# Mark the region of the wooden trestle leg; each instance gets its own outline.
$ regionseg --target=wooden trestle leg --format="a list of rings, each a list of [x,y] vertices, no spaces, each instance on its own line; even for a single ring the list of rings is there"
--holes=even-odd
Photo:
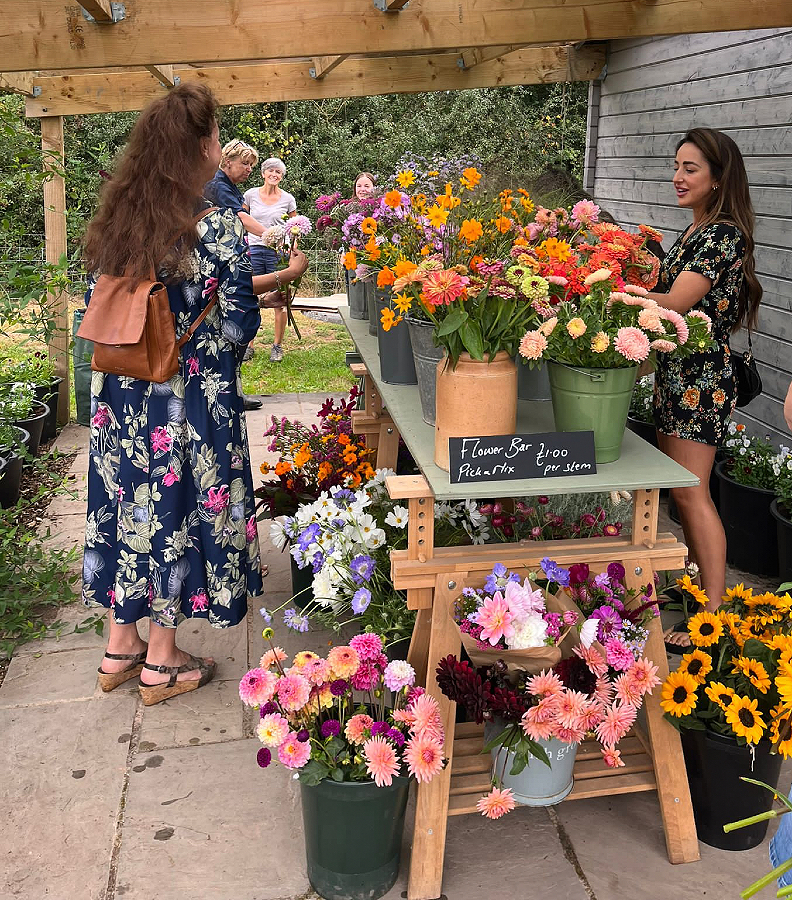
[[[391,498],[409,500],[408,549],[391,553],[391,573],[395,588],[407,590],[408,607],[418,612],[408,658],[416,670],[417,678],[438,701],[445,726],[447,765],[429,784],[418,784],[416,817],[407,895],[408,900],[434,900],[441,895],[447,816],[475,812],[475,800],[488,788],[488,762],[480,753],[484,734],[478,726],[467,724],[455,729],[455,706],[442,695],[435,678],[437,663],[446,655],[460,653],[460,639],[453,617],[453,603],[465,585],[479,585],[497,561],[516,571],[536,569],[542,557],[549,556],[563,566],[585,561],[596,571],[603,571],[610,561],[622,560],[629,588],[653,583],[654,569],[682,569],[688,549],[671,534],[657,534],[658,490],[635,490],[632,534],[621,537],[446,548],[433,548],[433,495],[422,476],[393,476],[385,481]],[[663,719],[659,688],[645,700],[647,735],[637,728],[621,742],[626,766],[615,770],[606,768],[595,745],[581,744],[575,770],[575,786],[568,800],[652,790],[657,790],[670,863],[692,862],[700,858],[679,733]],[[652,622],[645,654],[657,665],[661,680],[669,674],[659,617]],[[455,742],[459,758],[454,762]]]
[[[351,374],[364,379],[364,408],[352,412],[352,429],[355,434],[365,435],[367,446],[376,451],[376,467],[396,469],[400,436],[394,421],[383,407],[382,400],[375,384],[364,363],[354,363],[350,365]]]

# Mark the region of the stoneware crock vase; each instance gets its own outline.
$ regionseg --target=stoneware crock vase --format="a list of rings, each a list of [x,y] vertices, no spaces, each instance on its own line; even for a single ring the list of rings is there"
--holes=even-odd
[[[461,354],[454,369],[446,357],[437,364],[435,445],[435,463],[443,470],[449,470],[449,455],[448,438],[453,437],[470,437],[514,434],[516,429],[517,387],[517,368],[508,353],[501,351],[496,354],[491,362],[473,359],[467,352]]]

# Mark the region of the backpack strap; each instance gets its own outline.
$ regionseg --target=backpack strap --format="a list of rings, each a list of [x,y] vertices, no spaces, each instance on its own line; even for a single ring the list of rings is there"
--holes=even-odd
[[[217,292],[198,316],[187,331],[178,341],[178,347],[181,349],[193,336],[195,332],[204,320],[215,304],[217,300]],[[194,221],[196,226],[205,216],[219,209],[213,206],[202,211],[196,216]]]

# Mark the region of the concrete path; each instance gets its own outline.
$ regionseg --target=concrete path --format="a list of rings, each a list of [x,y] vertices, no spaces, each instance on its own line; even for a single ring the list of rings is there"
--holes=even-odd
[[[0,899],[36,900],[305,900],[314,896],[306,878],[298,785],[279,764],[262,771],[256,764],[255,715],[245,711],[237,695],[238,678],[262,655],[261,619],[252,609],[246,625],[220,632],[195,621],[180,625],[179,642],[189,651],[218,658],[218,674],[211,686],[149,708],[141,706],[134,681],[104,695],[95,680],[104,644],[93,632],[43,640],[19,649],[0,690],[0,727],[4,756],[0,777]],[[731,854],[701,845],[702,861],[674,868],[667,861],[657,799],[652,793],[565,803],[551,810],[521,808],[496,823],[474,816],[456,817],[449,821],[443,894],[449,900],[607,900],[737,898],[740,890],[769,869],[766,844],[752,851]],[[57,446],[77,453],[72,469],[79,496],[51,504],[48,521],[58,545],[81,546],[84,512],[84,475],[87,464],[87,429],[74,425],[61,432]],[[263,409],[247,414],[255,474],[267,456],[261,436],[271,415],[313,418],[324,396],[316,394],[267,396]],[[270,607],[289,596],[288,558],[270,546],[266,522],[261,527],[262,549],[271,571],[265,582]],[[289,654],[306,647],[324,652],[330,635],[319,631],[297,636],[283,630],[277,637]],[[411,826],[408,820],[401,877],[386,899],[404,898]],[[76,624],[90,614],[80,605],[65,608],[60,618]],[[792,768],[786,765],[780,785],[789,785]]]

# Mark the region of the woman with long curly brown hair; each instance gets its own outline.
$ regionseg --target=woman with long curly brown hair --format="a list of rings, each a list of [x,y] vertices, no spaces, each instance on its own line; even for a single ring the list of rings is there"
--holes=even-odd
[[[95,372],[93,376],[87,519],[82,592],[86,604],[110,607],[109,642],[98,676],[103,690],[109,690],[140,673],[140,692],[146,705],[201,686],[214,677],[214,660],[196,658],[176,647],[176,627],[183,618],[204,618],[220,629],[244,620],[248,598],[262,593],[262,578],[246,429],[238,374],[241,351],[256,333],[260,320],[257,293],[301,275],[307,265],[303,254],[296,253],[286,271],[253,279],[242,223],[231,210],[206,209],[201,189],[216,171],[220,158],[215,99],[206,87],[185,83],[148,106],[137,121],[112,179],[105,185],[99,209],[85,236],[85,259],[92,277],[85,300],[89,303],[96,275],[130,275],[148,281],[153,271],[166,286],[178,338],[185,334],[213,298],[217,301],[181,350],[179,372],[163,384]],[[150,618],[148,646],[139,635],[136,622]]]
[[[664,452],[699,478],[699,486],[673,489],[691,559],[698,565],[711,610],[720,605],[725,591],[726,540],[724,530],[708,489],[716,448],[724,436],[736,402],[736,386],[731,360],[729,336],[744,327],[754,327],[763,291],[754,271],[754,215],[744,163],[736,143],[720,131],[695,127],[677,143],[673,182],[679,206],[692,212],[693,221],[672,246],[661,265],[657,292],[650,295],[665,307],[682,314],[697,311],[711,320],[715,348],[680,359],[659,354],[655,382],[654,414],[659,446]],[[666,645],[677,649],[689,643],[685,632],[669,634]]]

